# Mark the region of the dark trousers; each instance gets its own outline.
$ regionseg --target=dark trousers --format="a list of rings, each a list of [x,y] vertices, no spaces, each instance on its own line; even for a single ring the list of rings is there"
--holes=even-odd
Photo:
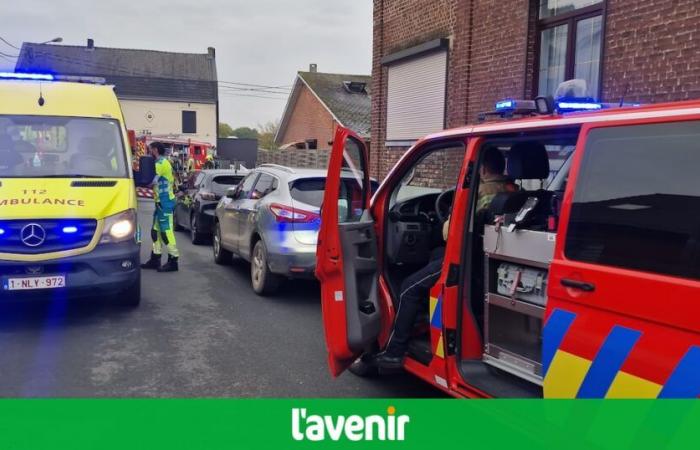
[[[406,353],[416,319],[422,305],[427,303],[430,290],[440,276],[444,253],[444,247],[434,251],[431,260],[425,267],[406,278],[401,285],[396,316],[393,331],[389,339],[386,350],[387,356],[402,356]]]

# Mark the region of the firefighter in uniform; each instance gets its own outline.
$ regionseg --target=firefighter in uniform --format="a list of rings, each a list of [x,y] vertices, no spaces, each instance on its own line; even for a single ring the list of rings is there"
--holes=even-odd
[[[153,188],[155,200],[155,207],[153,226],[151,232],[153,244],[150,260],[140,266],[144,269],[154,269],[160,272],[171,272],[178,271],[178,262],[179,254],[174,233],[173,220],[173,214],[175,205],[174,184],[175,180],[172,167],[169,161],[165,156],[165,146],[157,141],[150,145],[151,152],[156,160],[155,169],[156,175],[153,181]],[[166,264],[161,267],[161,257],[164,244],[167,248],[168,260]]]
[[[400,369],[403,365],[403,359],[407,349],[415,321],[422,304],[428,299],[430,289],[437,281],[440,275],[445,251],[445,247],[440,247],[431,255],[430,262],[422,269],[407,277],[401,285],[399,301],[392,333],[387,344],[386,350],[374,356],[374,364],[383,369]],[[503,155],[496,147],[490,147],[485,150],[480,169],[480,182],[477,201],[477,213],[486,209],[497,194],[501,192],[514,192],[519,188],[507,177],[503,175],[506,163]],[[443,239],[447,241],[447,233],[449,226],[449,216],[443,228]]]

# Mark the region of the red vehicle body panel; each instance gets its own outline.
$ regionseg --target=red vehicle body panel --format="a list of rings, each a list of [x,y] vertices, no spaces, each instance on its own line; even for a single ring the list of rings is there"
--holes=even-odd
[[[462,140],[467,146],[454,201],[447,248],[441,277],[431,291],[431,339],[434,357],[428,366],[407,357],[405,369],[451,395],[458,397],[486,397],[490,395],[464,382],[459,370],[459,359],[480,359],[483,351],[482,336],[469,311],[459,306],[464,300],[458,286],[446,286],[449,265],[461,265],[470,192],[468,166],[476,163],[481,136],[576,126],[581,128],[560,217],[554,259],[551,267],[545,321],[545,331],[553,315],[563,311],[576,316],[557,348],[552,372],[545,377],[544,393],[546,397],[572,397],[586,372],[600,354],[601,347],[614,326],[639,331],[641,336],[620,369],[608,396],[656,397],[680,365],[692,365],[700,377],[700,362],[696,359],[700,348],[700,281],[566,260],[564,246],[576,182],[588,133],[593,128],[676,121],[700,121],[700,100],[553,116],[541,116],[504,122],[494,122],[448,130],[428,136],[415,144],[392,169],[372,199],[371,209],[376,225],[377,243],[381,268],[389,197],[394,187],[427,146],[436,142]],[[343,316],[324,313],[332,372],[337,375],[357,354],[341,348],[345,338],[345,322],[338,320]],[[379,343],[382,347],[389,336],[395,313],[387,281],[380,271],[379,278],[379,294],[384,305]],[[318,264],[326,272],[334,270],[342,274],[342,258],[319,245]],[[561,286],[562,277],[590,282],[596,285],[595,293],[586,293]],[[332,308],[333,285],[320,276],[324,308]],[[457,354],[446,345],[445,333],[462,326]],[[333,239],[330,227],[323,239]],[[432,320],[436,313],[440,314],[439,320]],[[331,167],[339,162],[331,158]]]

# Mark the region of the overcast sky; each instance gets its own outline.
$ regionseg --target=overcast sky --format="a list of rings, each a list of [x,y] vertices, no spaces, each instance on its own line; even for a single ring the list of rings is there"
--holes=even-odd
[[[205,53],[209,46],[216,47],[219,80],[273,86],[291,86],[297,70],[307,70],[309,63],[317,63],[321,72],[369,74],[371,69],[372,19],[372,0],[341,1],[337,0],[134,0],[108,1],[62,0],[3,0],[0,15],[0,36],[19,47],[22,41],[41,42],[60,36],[67,45],[84,45],[88,37],[95,39],[95,46],[149,49],[180,52]],[[221,120],[234,126],[253,126],[280,118],[287,98],[282,95],[259,93],[249,94],[278,97],[274,99],[235,96],[220,89]],[[0,41],[0,52],[16,56],[17,51]],[[15,66],[0,56],[0,69],[10,69]]]

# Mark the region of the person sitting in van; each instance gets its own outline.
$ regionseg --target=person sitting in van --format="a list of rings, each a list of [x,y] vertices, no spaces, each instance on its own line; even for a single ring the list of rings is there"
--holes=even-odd
[[[431,287],[436,283],[441,273],[445,249],[441,247],[432,253],[430,262],[424,267],[406,278],[401,285],[397,310],[393,329],[384,352],[378,354],[375,358],[375,363],[379,368],[392,370],[401,368],[403,364],[403,359],[406,353],[415,321],[423,303],[427,301]],[[496,147],[487,147],[482,158],[480,169],[480,181],[477,199],[477,214],[481,211],[485,211],[498,193],[518,191],[518,187],[505,174],[506,162],[502,153]],[[447,234],[449,227],[449,216],[443,227],[443,239],[447,241]]]
[[[17,151],[13,140],[8,134],[2,134],[0,137],[0,174],[9,175],[13,174],[14,168],[25,161]]]

